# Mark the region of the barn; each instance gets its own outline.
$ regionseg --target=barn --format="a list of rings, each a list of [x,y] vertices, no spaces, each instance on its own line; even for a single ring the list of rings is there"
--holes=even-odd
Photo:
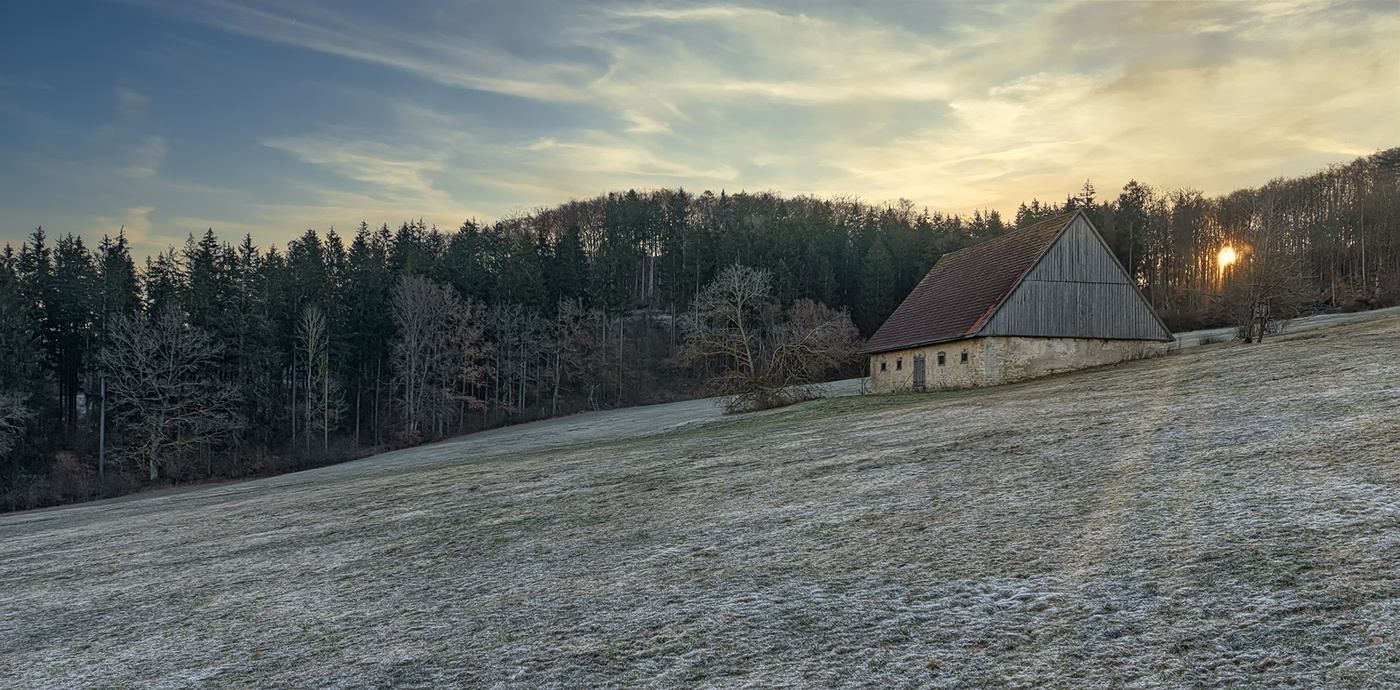
[[[880,393],[978,387],[1006,383],[1072,370],[1162,354],[1173,337],[1085,214],[1080,210],[1012,231],[1002,236],[943,256],[864,346],[861,352],[869,356],[871,390]]]

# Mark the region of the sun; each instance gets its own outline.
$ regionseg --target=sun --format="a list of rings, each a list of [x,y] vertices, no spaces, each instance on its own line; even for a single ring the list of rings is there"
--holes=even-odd
[[[1235,250],[1231,246],[1223,247],[1218,254],[1218,260],[1220,269],[1223,270],[1236,261],[1237,257]]]

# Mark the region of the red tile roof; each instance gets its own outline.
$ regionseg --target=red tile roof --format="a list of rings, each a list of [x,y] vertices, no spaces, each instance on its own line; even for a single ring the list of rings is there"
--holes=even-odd
[[[1074,217],[1077,212],[1052,218],[961,250],[944,255],[861,349],[867,354],[920,346],[970,337],[974,334]]]

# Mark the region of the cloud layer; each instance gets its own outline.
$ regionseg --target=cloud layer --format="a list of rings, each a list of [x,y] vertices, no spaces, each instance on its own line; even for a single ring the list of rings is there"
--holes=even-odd
[[[687,5],[565,2],[360,4],[311,0],[290,5],[269,0],[133,0],[140,12],[236,42],[263,46],[327,72],[320,87],[351,95],[354,105],[322,117],[278,117],[250,102],[248,130],[208,132],[209,137],[242,137],[281,182],[275,194],[233,184],[251,203],[149,214],[153,224],[197,221],[242,228],[264,227],[278,241],[305,228],[421,217],[445,226],[621,188],[658,187],[774,189],[785,193],[852,194],[879,201],[904,197],[938,210],[1011,209],[1022,199],[1059,199],[1090,177],[1105,191],[1133,178],[1167,186],[1191,185],[1215,194],[1396,145],[1392,111],[1400,91],[1400,9],[1392,2],[1222,2],[896,3],[855,6],[831,2]],[[160,165],[183,147],[210,145],[147,130],[131,144],[120,174],[154,186],[172,181]],[[117,118],[128,129],[150,120],[161,103],[132,88],[118,86]],[[253,80],[277,80],[277,65],[222,46],[208,55],[234,55]],[[200,43],[175,31],[180,47]]]

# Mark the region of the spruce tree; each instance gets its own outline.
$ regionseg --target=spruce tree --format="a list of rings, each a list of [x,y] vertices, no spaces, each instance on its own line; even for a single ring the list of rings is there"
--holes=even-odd
[[[54,252],[54,267],[52,288],[46,310],[51,321],[50,333],[54,340],[55,365],[63,411],[62,417],[70,431],[76,431],[79,416],[78,401],[80,392],[85,390],[88,350],[93,340],[91,332],[93,295],[96,282],[96,271],[91,253],[85,247],[80,237],[68,233],[59,239]]]
[[[894,265],[891,257],[882,240],[877,236],[873,241],[861,265],[860,300],[859,313],[862,323],[858,323],[864,336],[872,334],[893,310],[902,295],[895,295],[893,275]]]

